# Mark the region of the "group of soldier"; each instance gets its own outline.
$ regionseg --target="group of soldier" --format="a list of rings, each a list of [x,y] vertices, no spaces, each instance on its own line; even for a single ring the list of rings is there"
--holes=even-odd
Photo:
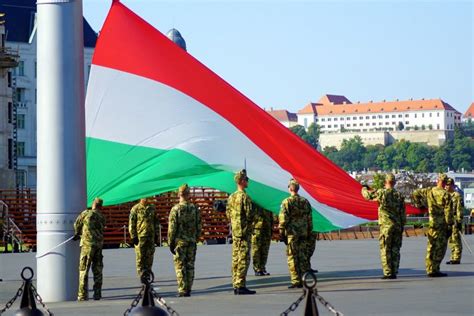
[[[455,191],[454,181],[445,174],[440,174],[437,181],[437,185],[433,187],[418,189],[413,192],[412,199],[416,207],[428,210],[429,218],[427,237],[428,237],[427,251],[425,261],[427,277],[443,277],[448,275],[440,271],[440,264],[446,253],[448,241],[451,249],[451,257],[447,264],[460,264],[462,249],[461,235],[463,214],[463,205],[462,198],[459,192]],[[379,240],[380,246],[380,253],[383,272],[383,279],[397,279],[400,260],[400,251],[406,219],[405,204],[404,198],[395,188],[395,178],[393,174],[386,174],[384,188],[375,190],[365,185],[362,189],[362,195],[365,199],[379,202],[378,215],[378,221],[380,228]]]
[[[246,192],[249,180],[245,170],[241,170],[234,175],[237,190],[227,199],[226,214],[230,222],[232,237],[232,283],[235,295],[255,294],[257,292],[246,287],[246,278],[252,254],[255,276],[267,276],[266,264],[272,235],[273,215],[255,204]],[[435,187],[415,190],[413,194],[413,200],[416,207],[428,209],[429,217],[428,243],[426,258],[426,269],[428,277],[439,277],[447,275],[440,272],[440,264],[446,252],[448,238],[452,250],[450,264],[460,264],[462,248],[460,232],[462,219],[462,198],[454,189],[454,182],[445,175],[441,174]],[[310,260],[315,248],[316,235],[313,229],[311,206],[308,200],[298,194],[300,184],[292,178],[288,185],[289,197],[282,201],[279,216],[279,225],[280,241],[285,243],[291,283],[288,288],[301,288],[303,275],[308,271],[317,272],[311,269]],[[198,208],[190,200],[190,188],[186,183],[178,188],[179,203],[171,209],[169,216],[168,243],[173,257],[178,287],[178,297],[190,297],[193,281],[197,244],[201,235],[201,216]],[[362,194],[365,199],[379,202],[378,216],[380,228],[380,252],[384,279],[397,279],[402,239],[406,218],[404,197],[395,189],[395,177],[391,174],[386,174],[384,189],[374,190],[365,185],[362,189]],[[93,298],[97,300],[101,299],[103,259],[102,250],[105,218],[101,212],[103,201],[97,197],[92,204],[92,208],[84,211],[79,215],[74,225],[75,233],[74,240],[81,239],[81,245],[78,300],[88,300],[88,272],[91,267],[94,275]],[[129,233],[135,249],[137,274],[141,276],[152,269],[155,246],[159,238],[159,221],[154,204],[143,197],[130,211],[129,226]]]

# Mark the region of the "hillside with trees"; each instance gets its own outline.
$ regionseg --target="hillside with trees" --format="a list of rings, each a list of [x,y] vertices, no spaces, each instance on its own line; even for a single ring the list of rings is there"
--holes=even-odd
[[[470,122],[464,126],[455,128],[454,138],[448,141],[440,147],[431,146],[420,143],[415,143],[403,140],[387,146],[379,145],[371,145],[365,146],[359,136],[343,141],[341,148],[327,147],[322,150],[322,153],[332,161],[342,168],[348,171],[377,170],[389,171],[394,170],[408,170],[418,172],[445,172],[449,170],[462,171],[470,172],[474,167],[474,124]],[[306,132],[302,126],[291,127],[291,130],[316,149],[317,147],[319,136],[319,129],[316,125],[312,124]]]

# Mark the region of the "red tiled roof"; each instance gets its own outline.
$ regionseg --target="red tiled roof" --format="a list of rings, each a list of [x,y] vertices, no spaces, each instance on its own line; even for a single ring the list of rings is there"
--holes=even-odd
[[[298,114],[308,114],[315,113],[318,115],[336,115],[368,113],[393,112],[418,111],[435,110],[450,110],[458,112],[450,105],[440,99],[431,99],[429,100],[413,100],[399,101],[377,102],[350,104],[330,104],[310,103],[298,112]]]
[[[463,117],[466,118],[473,118],[474,116],[474,102],[473,102],[464,114]]]
[[[321,106],[323,104],[315,103],[310,103],[307,105],[302,109],[298,111],[298,114],[316,114],[318,113],[316,108],[317,106]]]
[[[286,110],[267,110],[268,113],[272,116],[279,121],[286,121],[290,122],[292,121],[296,122],[297,121],[297,117],[296,113],[292,113]]]

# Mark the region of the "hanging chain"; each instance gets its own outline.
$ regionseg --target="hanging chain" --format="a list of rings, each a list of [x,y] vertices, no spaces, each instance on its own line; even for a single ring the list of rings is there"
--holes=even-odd
[[[31,284],[31,288],[34,296],[38,303],[42,305],[43,309],[47,312],[48,315],[52,316],[54,315],[48,308],[43,301],[41,297],[37,291],[33,284]]]
[[[165,307],[170,315],[175,316],[179,316],[179,315],[173,308],[168,305],[167,304],[165,300],[154,290],[152,286],[151,287],[151,291],[154,297],[155,297],[159,304]]]
[[[327,301],[321,296],[313,293],[313,294],[325,308],[333,314],[337,316],[344,316],[344,314],[338,311]]]
[[[298,307],[302,300],[304,299],[305,295],[305,290],[302,295],[294,302],[283,312],[279,315],[282,316],[286,316],[290,314],[290,313],[295,311]]]
[[[12,306],[18,297],[19,297],[23,294],[23,290],[24,284],[22,284],[22,286],[18,289],[16,294],[15,295],[11,300],[7,302],[5,307],[4,308],[0,310],[0,315],[2,314]]]
[[[143,295],[142,295],[144,291],[144,287],[142,287],[142,288],[138,294],[132,302],[130,307],[125,311],[123,315],[125,316],[129,315],[129,314],[133,308],[135,308],[138,304]]]

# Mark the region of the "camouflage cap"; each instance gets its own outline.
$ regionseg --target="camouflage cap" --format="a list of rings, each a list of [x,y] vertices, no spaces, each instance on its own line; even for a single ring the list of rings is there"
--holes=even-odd
[[[385,180],[388,181],[393,182],[395,181],[395,177],[393,173],[387,173],[385,177]]]
[[[188,185],[189,184],[184,184],[179,187],[178,192],[180,194],[188,194],[190,193],[190,189]]]
[[[453,179],[448,177],[446,181],[446,184],[449,185],[454,185],[454,180]]]
[[[242,170],[238,172],[234,175],[234,179],[236,183],[238,183],[243,180],[244,180],[248,181],[249,179],[248,177],[245,169],[242,169]]]
[[[295,190],[299,190],[300,185],[296,180],[292,178],[292,180],[291,178],[288,184],[288,187],[292,186]]]
[[[448,178],[448,176],[444,173],[440,173],[438,176],[438,180],[441,180],[442,182],[446,182]]]

